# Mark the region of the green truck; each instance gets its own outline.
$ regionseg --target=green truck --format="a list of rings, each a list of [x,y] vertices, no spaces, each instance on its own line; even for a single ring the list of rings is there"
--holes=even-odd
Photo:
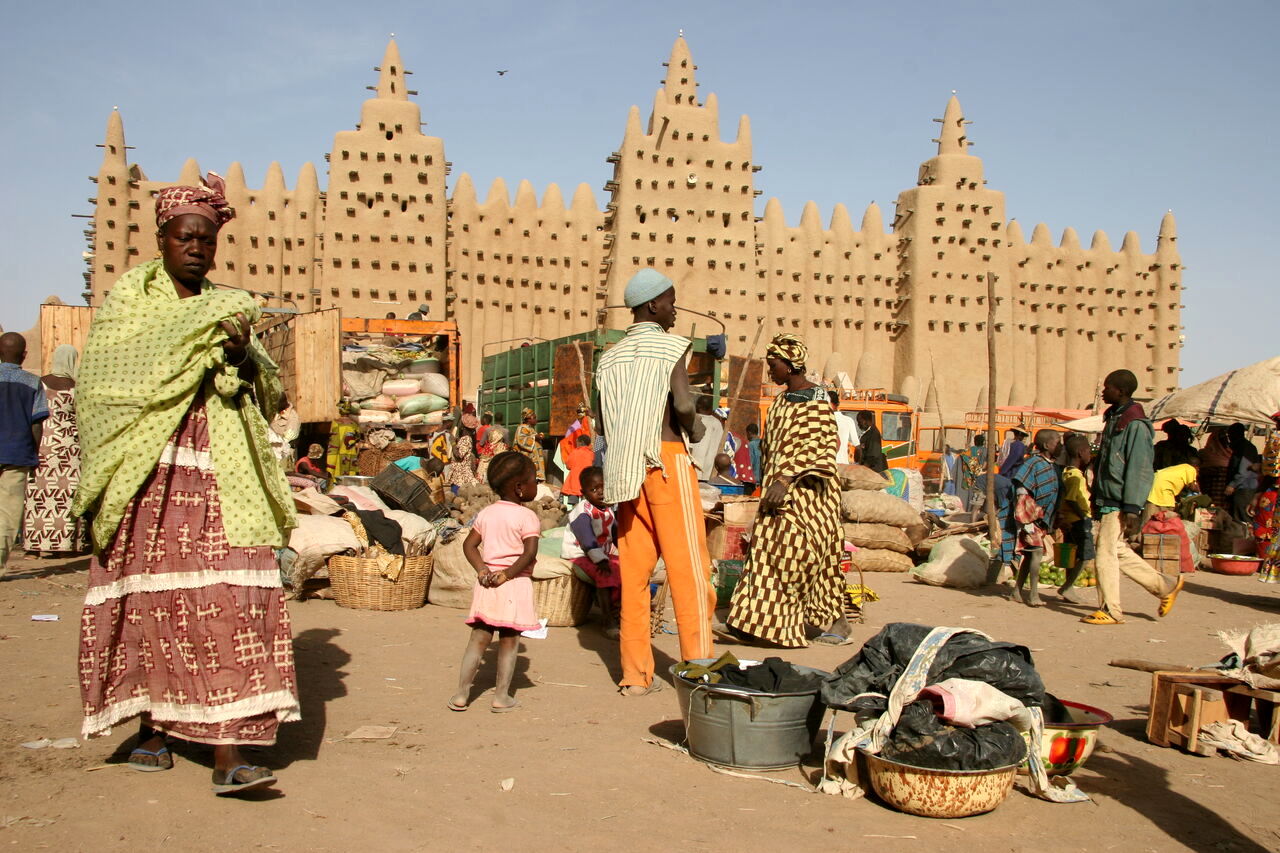
[[[549,449],[564,435],[577,416],[577,407],[585,402],[590,408],[595,402],[592,380],[600,354],[625,336],[625,331],[612,329],[579,333],[551,340],[521,339],[522,344],[482,357],[482,379],[478,394],[479,412],[493,412],[498,421],[511,430],[519,424],[522,409],[532,409],[537,419],[536,430],[545,436],[544,445]],[[689,367],[690,382],[696,395],[708,394],[718,402],[723,394],[722,361],[708,354],[706,338],[694,338]],[[508,340],[491,346],[514,343]]]

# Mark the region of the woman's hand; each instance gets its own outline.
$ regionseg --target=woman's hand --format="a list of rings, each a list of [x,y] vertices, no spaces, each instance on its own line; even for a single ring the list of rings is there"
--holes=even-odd
[[[792,482],[792,477],[778,477],[771,483],[761,501],[759,509],[766,514],[774,514],[780,509]]]
[[[228,364],[234,366],[238,366],[244,363],[248,355],[248,348],[252,329],[244,313],[237,313],[234,319],[222,321],[220,325],[229,337],[223,342],[224,355]]]
[[[596,562],[597,570],[604,576],[609,576],[611,572],[609,561],[607,559]]]

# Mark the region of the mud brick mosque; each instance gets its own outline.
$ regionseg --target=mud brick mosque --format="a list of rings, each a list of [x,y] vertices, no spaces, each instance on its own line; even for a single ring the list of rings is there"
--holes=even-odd
[[[426,136],[395,40],[390,41],[355,130],[337,132],[329,155],[327,189],[322,191],[315,166],[305,163],[290,190],[278,162],[271,165],[262,188],[248,188],[238,162],[223,172],[237,217],[224,228],[214,280],[268,294],[304,311],[337,307],[350,316],[404,316],[426,302],[430,319],[456,320],[463,338],[463,387],[476,386],[483,344],[525,337],[552,338],[592,328],[600,307],[621,304],[623,286],[635,269],[652,265],[677,281],[680,305],[712,315],[725,324],[731,352],[744,353],[763,324],[761,342],[781,331],[797,332],[810,344],[814,367],[845,370],[858,386],[910,393],[918,404],[933,382],[950,417],[986,400],[987,275],[995,275],[999,404],[1069,407],[1093,402],[1098,378],[1117,366],[1134,369],[1148,397],[1179,386],[1181,268],[1173,215],[1162,217],[1154,253],[1143,253],[1136,232],[1126,232],[1117,250],[1101,230],[1085,246],[1069,227],[1056,243],[1043,223],[1027,237],[1017,222],[1006,220],[1004,194],[987,186],[981,159],[971,154],[965,117],[955,96],[946,103],[934,155],[920,165],[915,184],[900,193],[891,212],[869,204],[857,225],[844,205],[837,203],[826,222],[812,201],[792,226],[775,198],[756,216],[756,174],[748,116],[739,118],[735,139],[721,139],[718,98],[699,96],[690,48],[681,37],[675,43],[647,123],[632,105],[603,187],[609,198],[602,210],[590,185],[580,183],[569,198],[553,183],[539,197],[527,180],[514,193],[498,178],[481,198],[467,173],[452,180],[442,138]],[[122,117],[114,111],[109,118],[90,231],[86,299],[99,306],[120,273],[155,254],[152,194],[170,183],[196,183],[202,169],[191,159],[173,181],[155,181],[127,159]],[[625,310],[608,313],[611,326],[629,322]],[[699,317],[698,334],[714,331]]]

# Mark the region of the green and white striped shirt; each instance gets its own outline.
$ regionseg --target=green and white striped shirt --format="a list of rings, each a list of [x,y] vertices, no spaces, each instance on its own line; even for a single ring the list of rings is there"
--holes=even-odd
[[[657,323],[643,322],[628,326],[624,339],[611,347],[600,359],[596,379],[599,390],[607,447],[604,470],[604,496],[606,503],[615,504],[635,499],[650,468],[662,468],[661,451],[663,420],[667,412],[671,373],[675,366],[690,350],[691,340],[665,332]]]

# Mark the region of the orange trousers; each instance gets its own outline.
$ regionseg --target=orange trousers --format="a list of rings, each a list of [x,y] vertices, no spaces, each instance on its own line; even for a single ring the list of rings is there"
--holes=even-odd
[[[682,659],[712,658],[711,622],[716,598],[710,582],[711,567],[696,472],[682,442],[662,442],[661,455],[665,470],[650,469],[637,498],[619,505],[617,517],[622,600],[620,623],[621,686],[650,686],[655,675],[650,628],[650,581],[659,556],[664,560],[677,623]]]

